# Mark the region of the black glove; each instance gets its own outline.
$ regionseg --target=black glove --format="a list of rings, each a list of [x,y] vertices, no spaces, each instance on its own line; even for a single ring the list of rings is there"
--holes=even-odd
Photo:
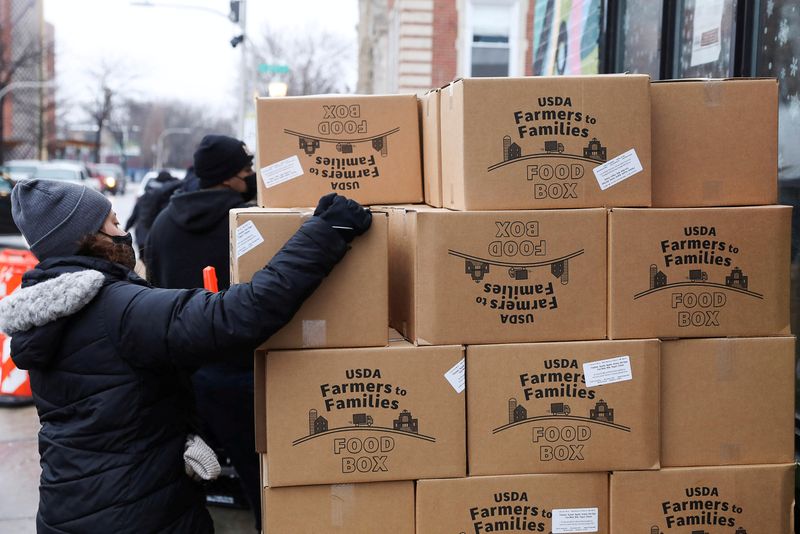
[[[372,217],[371,212],[355,201],[334,193],[329,193],[321,198],[313,214],[319,217],[336,229],[348,244],[357,236],[361,235],[370,228]]]

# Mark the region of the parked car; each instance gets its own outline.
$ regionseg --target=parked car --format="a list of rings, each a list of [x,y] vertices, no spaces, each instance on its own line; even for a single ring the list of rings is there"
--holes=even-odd
[[[63,164],[80,167],[86,177],[85,185],[86,185],[98,191],[103,191],[103,187],[100,176],[88,163],[77,160],[56,159],[51,161],[48,163],[57,164]]]
[[[10,195],[15,182],[5,173],[0,176],[0,235],[19,235],[20,233],[12,218],[11,211],[11,204]]]
[[[38,160],[11,160],[3,164],[3,169],[8,175],[15,182],[32,177],[36,169],[43,163]]]
[[[57,163],[49,162],[41,165],[36,171],[33,176],[34,178],[43,179],[69,181],[85,185],[100,192],[100,185],[98,180],[88,175],[85,165],[66,162],[61,162]]]
[[[108,192],[115,195],[120,194],[125,194],[127,187],[127,180],[124,172],[121,166],[116,164],[102,163],[90,166],[99,176],[104,192]]]

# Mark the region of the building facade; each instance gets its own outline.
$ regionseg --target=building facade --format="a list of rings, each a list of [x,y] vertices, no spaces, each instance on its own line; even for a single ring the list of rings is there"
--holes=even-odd
[[[55,75],[55,62],[53,42],[54,27],[43,20],[43,0],[0,0],[0,84],[7,91],[2,100],[2,146],[4,159],[33,159],[46,157],[48,145],[55,139],[55,104],[53,88],[19,87],[16,82],[40,82],[53,79]]]

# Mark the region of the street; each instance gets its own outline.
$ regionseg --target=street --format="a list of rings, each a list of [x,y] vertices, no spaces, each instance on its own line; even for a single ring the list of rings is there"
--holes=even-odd
[[[0,406],[0,534],[32,534],[36,532],[35,519],[38,502],[38,483],[41,470],[39,464],[37,437],[39,426],[36,410],[34,406],[18,407],[8,407]],[[217,534],[232,534],[254,531],[253,518],[250,510],[235,510],[217,507],[210,507]],[[126,195],[109,197],[123,227],[133,209],[139,188],[139,184],[130,184]]]

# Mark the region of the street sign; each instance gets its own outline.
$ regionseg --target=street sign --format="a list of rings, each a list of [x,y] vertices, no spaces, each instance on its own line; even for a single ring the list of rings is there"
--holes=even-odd
[[[285,74],[289,73],[290,69],[288,65],[275,64],[271,64],[261,63],[258,67],[258,72],[262,74],[269,74],[267,73],[276,74]]]

